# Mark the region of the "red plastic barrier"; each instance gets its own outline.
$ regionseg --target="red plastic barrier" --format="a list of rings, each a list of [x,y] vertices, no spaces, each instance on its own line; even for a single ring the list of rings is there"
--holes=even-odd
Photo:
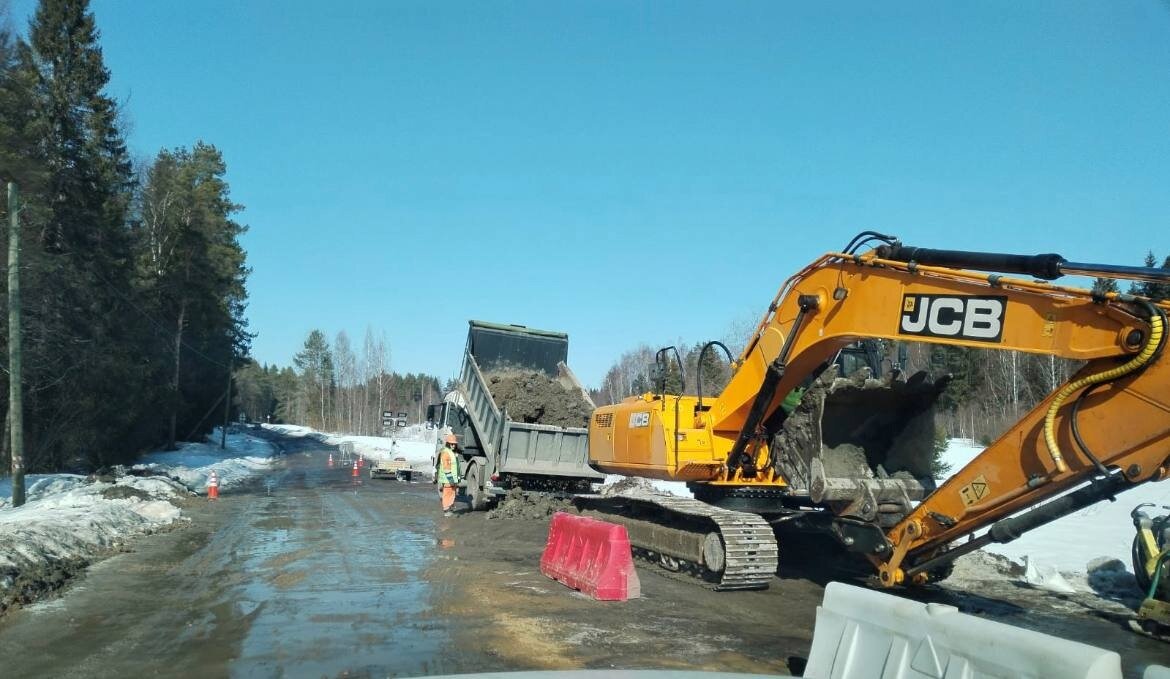
[[[640,582],[634,567],[628,535],[624,526],[557,511],[551,519],[547,544],[541,559],[540,567],[543,574],[598,600],[609,601],[623,601],[640,596]]]

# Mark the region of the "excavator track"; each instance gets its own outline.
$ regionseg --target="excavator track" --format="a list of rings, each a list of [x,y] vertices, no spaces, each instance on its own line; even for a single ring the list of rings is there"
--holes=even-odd
[[[698,567],[700,572],[716,578],[714,590],[766,589],[778,566],[778,547],[772,527],[759,515],[724,509],[692,499],[637,491],[624,491],[615,495],[578,495],[573,502],[579,507],[599,513],[605,519],[626,526],[633,549],[684,561]]]

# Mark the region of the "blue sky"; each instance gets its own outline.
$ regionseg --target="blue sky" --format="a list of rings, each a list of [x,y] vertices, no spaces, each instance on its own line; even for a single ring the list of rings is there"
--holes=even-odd
[[[732,323],[761,313],[784,278],[823,252],[840,249],[858,230],[879,229],[918,246],[1020,252],[1059,252],[1070,260],[1139,265],[1147,250],[1170,255],[1170,3],[1157,0],[1082,2],[879,3],[391,2],[233,2],[93,0],[113,93],[127,108],[132,151],[147,158],[160,149],[206,140],[225,152],[234,199],[246,206],[251,325],[256,359],[287,365],[310,329],[345,330],[359,343],[367,325],[387,333],[395,370],[456,374],[468,318],[517,323],[570,333],[570,362],[583,382],[596,386],[619,353],[635,346],[723,338]],[[34,0],[12,0],[18,24],[33,12]]]

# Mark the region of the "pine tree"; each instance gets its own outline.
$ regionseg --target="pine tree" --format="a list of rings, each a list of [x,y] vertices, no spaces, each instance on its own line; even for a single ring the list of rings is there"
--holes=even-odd
[[[32,129],[31,72],[27,69],[21,68],[19,55],[27,47],[8,29],[8,17],[0,5],[0,181],[17,183],[25,195],[36,195],[44,179],[43,164],[39,162],[36,139]]]
[[[1164,282],[1140,281],[1131,285],[1130,292],[1139,295],[1150,298],[1151,300],[1158,301],[1164,300],[1170,297],[1170,283]],[[1157,268],[1157,259],[1152,251],[1148,251],[1143,264],[1148,268]],[[1170,270],[1170,255],[1162,263],[1160,268],[1164,270]]]
[[[23,144],[7,150],[18,154],[31,179],[24,188],[25,294],[28,399],[26,441],[32,467],[58,466],[79,452],[90,465],[107,464],[151,434],[140,430],[137,416],[153,396],[148,388],[125,388],[146,383],[149,373],[141,321],[133,312],[135,292],[130,279],[130,253],[127,214],[132,177],[124,143],[116,124],[117,106],[103,91],[110,77],[103,62],[94,20],[85,0],[42,0],[30,25],[28,42],[18,44],[14,78],[7,78],[7,97],[19,101],[18,115],[7,124]]]
[[[166,350],[169,355],[168,442],[173,448],[181,426],[200,432],[199,413],[218,393],[220,378],[236,358],[246,356],[249,337],[243,320],[246,268],[238,237],[245,230],[230,217],[240,209],[229,197],[229,188],[225,180],[226,165],[216,147],[198,142],[191,151],[182,148],[161,151],[147,170],[139,201],[139,225],[136,230],[138,274],[154,315],[162,319],[170,330]]]
[[[1099,277],[1094,280],[1094,283],[1092,289],[1093,293],[1099,295],[1103,295],[1107,293],[1116,293],[1120,291],[1116,280],[1109,278]]]

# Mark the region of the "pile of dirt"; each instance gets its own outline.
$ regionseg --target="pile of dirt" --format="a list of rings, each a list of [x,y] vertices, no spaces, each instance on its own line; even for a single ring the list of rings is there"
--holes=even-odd
[[[591,413],[590,407],[576,388],[539,372],[507,369],[491,372],[485,375],[488,387],[497,406],[506,410],[511,420],[525,423],[567,427],[586,427]]]
[[[513,487],[500,501],[496,507],[486,513],[486,518],[495,519],[545,520],[558,511],[576,512],[569,499],[554,497],[546,494],[527,492]]]
[[[30,604],[62,589],[89,564],[88,560],[80,558],[66,558],[53,560],[20,569],[11,568],[0,570],[0,616],[12,608]]]
[[[137,498],[143,500],[149,500],[153,499],[150,494],[140,489],[123,485],[118,485],[104,489],[101,494],[104,499],[118,499]]]

